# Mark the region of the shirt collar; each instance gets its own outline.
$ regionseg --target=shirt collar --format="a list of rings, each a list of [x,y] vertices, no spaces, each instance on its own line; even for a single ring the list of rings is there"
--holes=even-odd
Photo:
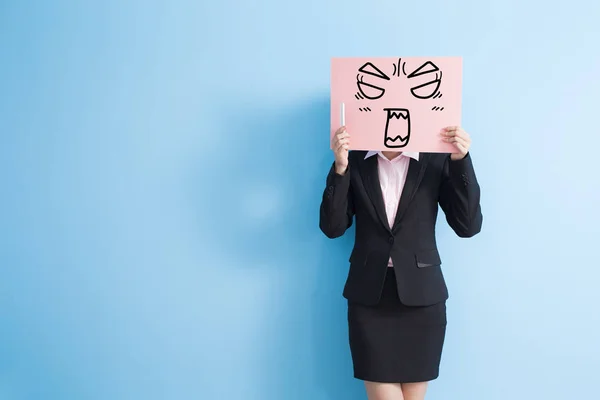
[[[417,161],[419,160],[419,152],[402,152],[401,156],[406,156],[411,158]],[[378,155],[384,158],[385,158],[381,151],[368,151],[366,155],[365,154],[365,159],[375,155]]]

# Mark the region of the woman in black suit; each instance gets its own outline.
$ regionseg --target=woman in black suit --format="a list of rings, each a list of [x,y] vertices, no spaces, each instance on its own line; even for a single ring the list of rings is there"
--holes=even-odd
[[[428,382],[438,377],[446,326],[446,303],[448,293],[436,244],[435,226],[440,205],[450,226],[461,237],[471,237],[480,232],[483,220],[480,204],[480,191],[469,152],[471,139],[461,127],[447,127],[440,132],[441,139],[453,144],[457,151],[451,154],[349,151],[350,136],[342,126],[333,137],[332,148],[336,158],[329,172],[320,208],[320,229],[330,238],[340,237],[356,221],[355,243],[350,258],[350,267],[343,293],[348,302],[349,341],[355,377],[364,381],[369,400],[424,400]]]

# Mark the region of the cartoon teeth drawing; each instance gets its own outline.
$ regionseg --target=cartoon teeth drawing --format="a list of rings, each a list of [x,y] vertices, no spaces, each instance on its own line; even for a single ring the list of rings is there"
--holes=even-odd
[[[384,137],[384,145],[389,148],[402,148],[408,145],[410,139],[411,127],[409,110],[404,108],[385,108],[386,114],[386,123]]]

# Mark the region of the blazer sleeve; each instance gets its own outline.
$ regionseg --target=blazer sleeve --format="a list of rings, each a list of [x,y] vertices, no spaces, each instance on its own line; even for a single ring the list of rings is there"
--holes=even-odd
[[[475,173],[470,153],[468,153],[463,159],[454,161],[448,156],[445,161],[443,168],[439,199],[440,205],[445,214],[447,222],[457,235],[465,238],[474,236],[481,231],[483,219],[480,203],[480,188]]]
[[[326,187],[323,194],[320,209],[320,213],[319,226],[322,232],[329,238],[336,238],[342,236],[351,225],[354,214],[354,209],[350,181],[352,170],[351,166],[348,167],[344,175],[337,174],[335,170],[335,163],[333,163],[327,176],[326,181]]]

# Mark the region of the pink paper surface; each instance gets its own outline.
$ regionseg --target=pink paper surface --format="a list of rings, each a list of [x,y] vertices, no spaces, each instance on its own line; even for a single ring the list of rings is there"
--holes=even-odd
[[[457,149],[452,145],[443,141],[439,133],[441,129],[447,126],[458,126],[461,122],[462,57],[387,57],[383,58],[331,58],[331,137],[340,126],[340,104],[345,103],[345,126],[351,137],[351,150],[417,151],[422,152],[453,152]]]

